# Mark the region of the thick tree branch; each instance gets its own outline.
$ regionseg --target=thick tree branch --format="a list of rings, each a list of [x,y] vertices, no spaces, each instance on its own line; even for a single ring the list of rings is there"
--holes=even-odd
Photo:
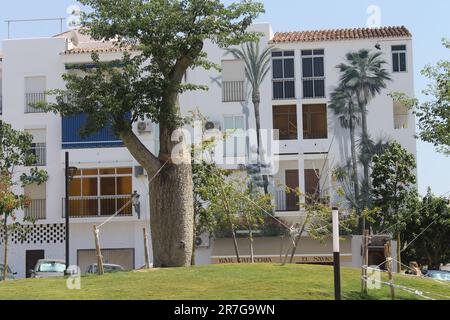
[[[161,165],[160,161],[140,140],[134,133],[131,129],[127,129],[120,132],[120,137],[132,155],[147,171],[151,175],[155,173],[160,169]]]

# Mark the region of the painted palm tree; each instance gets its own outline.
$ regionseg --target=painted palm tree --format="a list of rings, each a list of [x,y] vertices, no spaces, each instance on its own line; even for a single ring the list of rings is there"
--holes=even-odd
[[[340,82],[353,89],[355,93],[357,101],[362,117],[362,129],[361,146],[368,145],[370,139],[367,126],[367,107],[371,100],[383,90],[387,85],[387,81],[391,80],[389,73],[384,67],[387,63],[382,58],[382,52],[371,53],[368,49],[362,49],[357,52],[351,52],[346,55],[346,62],[338,65],[341,75]],[[369,172],[370,159],[368,162],[368,157],[362,157],[363,162],[364,176],[363,186],[362,190],[364,206],[369,206],[369,193],[370,189]]]
[[[262,162],[261,147],[261,138],[260,131],[261,127],[260,122],[260,105],[261,101],[260,88],[271,68],[271,53],[274,48],[270,46],[261,51],[259,42],[250,42],[245,44],[244,44],[239,48],[231,48],[226,51],[231,54],[237,59],[242,60],[245,65],[245,75],[251,87],[251,96],[254,110],[257,134],[257,148],[258,162]],[[264,175],[264,190],[267,195],[268,192],[268,184],[267,177]]]
[[[359,212],[360,191],[358,171],[358,157],[357,152],[355,128],[361,124],[361,114],[357,104],[354,90],[351,88],[344,85],[346,84],[341,84],[331,95],[331,99],[329,108],[333,110],[335,114],[339,119],[342,128],[349,129],[351,145],[351,179],[353,186],[354,197],[353,198],[353,204],[356,208],[357,212]]]

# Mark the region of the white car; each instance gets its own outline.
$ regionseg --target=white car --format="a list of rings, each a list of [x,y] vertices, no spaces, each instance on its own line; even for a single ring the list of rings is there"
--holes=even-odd
[[[65,260],[47,259],[40,259],[37,263],[34,270],[30,270],[31,278],[45,278],[63,276],[66,269]]]

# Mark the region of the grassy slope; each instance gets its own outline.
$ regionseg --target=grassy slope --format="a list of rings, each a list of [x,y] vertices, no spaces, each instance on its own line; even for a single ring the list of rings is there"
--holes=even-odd
[[[109,274],[101,277],[95,276],[81,277],[81,290],[67,290],[64,278],[43,279],[18,280],[0,284],[0,299],[184,299],[291,299],[333,299],[333,272],[331,267],[304,265],[294,265],[284,266],[265,264],[255,265],[214,265],[191,268],[168,269],[123,273]],[[414,288],[435,293],[432,297],[442,299],[442,295],[450,298],[450,283],[443,284],[427,279],[414,279],[404,276],[395,276],[395,283]],[[342,291],[344,299],[361,299],[359,273],[359,269],[343,268],[342,273]],[[384,287],[380,290],[370,290],[367,299],[389,299],[389,289]],[[397,297],[401,299],[421,299],[421,297],[396,289]]]

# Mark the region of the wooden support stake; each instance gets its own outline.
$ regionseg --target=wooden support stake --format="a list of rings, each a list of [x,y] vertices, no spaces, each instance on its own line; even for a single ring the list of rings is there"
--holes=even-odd
[[[93,226],[94,232],[95,244],[97,259],[97,269],[98,275],[103,275],[104,273],[103,263],[100,246],[99,239],[99,231],[96,225]]]
[[[384,246],[384,252],[388,274],[390,287],[391,299],[394,300],[395,300],[395,290],[393,284],[392,264],[391,247],[391,241],[388,241]]]
[[[148,237],[147,230],[144,226],[143,230],[144,240],[144,245],[145,263],[145,267],[146,269],[150,269],[149,253],[148,242]]]
[[[368,272],[367,274],[368,262],[368,255],[369,235],[369,230],[364,230],[363,234],[362,245],[362,251],[363,249],[362,256],[362,271],[361,269],[362,279],[361,285],[362,287],[362,291],[363,295],[368,293],[367,278]]]

